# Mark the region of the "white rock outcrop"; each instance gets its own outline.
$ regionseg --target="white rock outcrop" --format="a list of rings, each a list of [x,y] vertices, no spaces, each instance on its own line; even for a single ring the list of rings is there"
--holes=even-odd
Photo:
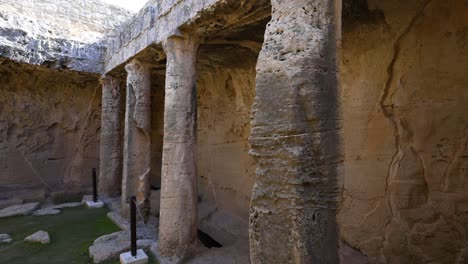
[[[49,233],[41,230],[25,238],[24,241],[36,243],[46,244],[50,244],[50,238]]]
[[[45,208],[37,211],[32,214],[34,216],[41,216],[52,215],[56,215],[61,213],[61,211],[52,207],[48,207],[50,208]]]
[[[57,209],[70,208],[82,206],[84,204],[81,202],[71,202],[73,203],[69,203],[61,204],[53,206],[54,209]]]
[[[4,209],[0,210],[0,218],[22,215],[28,215],[35,211],[39,206],[39,203],[29,203],[27,204],[23,204],[11,206]]]
[[[12,243],[13,240],[12,239],[8,234],[0,234],[0,244],[7,244]]]

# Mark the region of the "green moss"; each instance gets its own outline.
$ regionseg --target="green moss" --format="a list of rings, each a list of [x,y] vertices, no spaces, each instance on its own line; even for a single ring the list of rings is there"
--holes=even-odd
[[[65,263],[69,264],[80,263],[92,263],[89,257],[88,248],[97,237],[118,231],[120,229],[106,217],[108,209],[87,209],[83,207],[64,209],[62,214],[53,216],[44,216],[36,217],[32,216],[16,217],[4,219],[0,219],[0,233],[7,233],[11,235],[14,241],[11,245],[0,246],[0,255],[3,263],[17,264],[32,263]],[[48,231],[51,238],[51,244],[47,245],[43,245],[24,242],[24,238],[39,230]]]
[[[93,263],[89,256],[88,249],[95,239],[103,235],[112,233],[120,230],[114,223],[107,218],[108,209],[87,209],[83,207],[77,208],[62,209],[62,214],[51,216],[25,216],[0,219],[0,233],[6,233],[10,234],[14,242],[9,245],[0,245],[0,263],[19,264],[41,264],[45,263],[70,264],[80,264]],[[48,231],[51,238],[51,244],[46,245],[24,242],[24,238],[39,230]],[[103,264],[119,264],[119,259],[109,261]],[[157,262],[151,254],[149,264],[157,264]]]

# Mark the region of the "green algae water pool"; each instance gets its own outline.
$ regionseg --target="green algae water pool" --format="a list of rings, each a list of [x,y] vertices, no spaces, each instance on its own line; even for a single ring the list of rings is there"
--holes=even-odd
[[[42,264],[46,263],[67,264],[74,264],[93,263],[89,257],[88,248],[93,242],[97,238],[103,235],[115,232],[120,230],[114,223],[107,218],[108,209],[104,208],[98,209],[89,209],[83,207],[61,209],[62,213],[58,215],[44,216],[23,216],[0,219],[0,233],[7,233],[12,237],[13,243],[0,245],[0,263],[17,264]],[[49,233],[51,240],[51,244],[46,245],[23,242],[24,238],[34,233],[39,230],[43,230]],[[106,263],[119,263],[118,259]]]

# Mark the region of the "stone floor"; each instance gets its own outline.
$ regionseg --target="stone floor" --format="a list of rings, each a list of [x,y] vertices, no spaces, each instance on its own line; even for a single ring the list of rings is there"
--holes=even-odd
[[[190,264],[217,264],[221,263],[230,264],[246,264],[250,263],[249,258],[249,246],[247,234],[244,237],[238,238],[236,242],[228,246],[219,248],[214,247],[210,248],[205,247],[202,242],[198,242],[197,255],[186,263]],[[159,218],[152,216],[146,224],[139,220],[137,226],[137,233],[138,243],[147,253],[151,252],[152,255],[156,255],[156,251],[158,235]],[[103,199],[111,210],[113,210],[106,215],[118,226],[123,230],[121,233],[116,233],[109,237],[105,237],[101,240],[111,240],[107,242],[109,245],[114,243],[118,245],[122,240],[129,239],[128,231],[130,226],[129,221],[121,217],[119,212],[120,206],[120,198],[115,198],[113,199]],[[109,248],[113,256],[116,254],[116,248]],[[148,241],[152,241],[151,246],[148,246]]]

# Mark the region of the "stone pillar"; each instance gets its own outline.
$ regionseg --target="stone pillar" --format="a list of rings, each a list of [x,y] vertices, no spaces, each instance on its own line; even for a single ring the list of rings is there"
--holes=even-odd
[[[138,60],[134,60],[125,66],[127,73],[126,107],[125,118],[123,179],[122,182],[122,214],[126,216],[129,214],[129,201],[131,196],[135,195],[137,199],[137,205],[146,220],[149,215],[150,209],[149,199],[150,191],[150,167],[151,143],[150,139],[151,121],[151,73],[149,68]]]
[[[196,246],[197,238],[197,118],[197,101],[195,65],[198,47],[198,40],[194,35],[184,34],[180,36],[174,36],[164,41],[163,45],[167,58],[167,63],[164,124],[164,134],[161,191],[160,218],[158,251],[161,263],[179,263],[193,252]]]
[[[257,164],[257,177],[252,195],[249,232],[252,263],[287,264],[287,263],[306,264],[312,263],[333,264],[339,263],[338,253],[339,243],[336,216],[337,205],[341,190],[339,186],[339,168],[343,158],[340,150],[339,123],[337,61],[340,35],[341,7],[341,0],[272,0],[272,18],[266,29],[265,41],[257,62],[256,93],[253,108],[253,117],[250,141],[252,154]]]
[[[120,194],[121,187],[122,171],[121,135],[121,112],[122,108],[121,95],[121,81],[111,76],[104,76],[100,79],[102,86],[102,104],[101,127],[100,152],[100,162],[99,185],[98,184],[99,193],[108,197],[116,196]]]

